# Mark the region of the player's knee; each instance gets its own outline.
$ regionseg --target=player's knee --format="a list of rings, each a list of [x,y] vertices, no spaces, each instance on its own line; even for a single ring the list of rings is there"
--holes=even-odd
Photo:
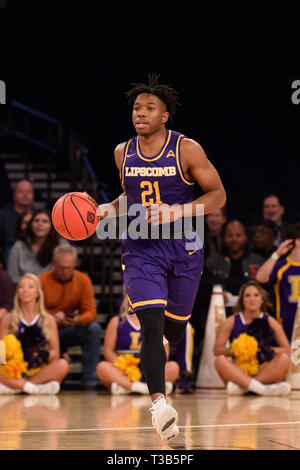
[[[148,338],[153,341],[156,337],[162,338],[164,331],[164,309],[159,307],[157,308],[147,308],[137,311],[137,315],[141,326],[141,330],[142,338],[145,342]]]
[[[175,345],[179,343],[182,338],[183,338],[186,331],[186,328],[187,322],[183,322],[181,323],[173,321],[167,317],[165,318],[164,335],[169,342],[170,344]]]

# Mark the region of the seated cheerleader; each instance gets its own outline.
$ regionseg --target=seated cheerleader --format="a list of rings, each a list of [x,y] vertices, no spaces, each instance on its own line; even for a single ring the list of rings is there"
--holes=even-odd
[[[6,365],[0,366],[0,394],[7,394],[24,392],[30,394],[56,394],[60,389],[60,384],[68,372],[68,362],[60,357],[59,338],[55,319],[45,311],[44,298],[39,279],[35,275],[27,273],[18,282],[12,311],[3,317],[0,324],[0,339],[7,344],[6,353]],[[14,357],[7,357],[11,354],[14,349]],[[15,364],[14,368],[10,366],[13,360]],[[18,344],[20,350],[16,350]]]
[[[223,381],[227,386],[227,393],[231,395],[239,395],[250,392],[260,395],[287,395],[291,389],[290,384],[284,381],[290,367],[290,344],[279,322],[267,313],[269,307],[267,294],[257,281],[251,280],[241,287],[237,304],[233,310],[234,314],[228,317],[217,333],[214,349],[216,370]]]
[[[140,324],[136,314],[128,314],[129,308],[128,300],[123,286],[123,301],[121,305],[119,314],[111,319],[106,328],[104,340],[104,356],[105,360],[100,362],[97,366],[96,371],[99,380],[110,390],[111,394],[116,395],[134,393],[145,394],[149,394],[148,388],[146,383],[141,381],[142,375],[138,365],[140,361],[141,335],[140,328]],[[179,365],[174,361],[167,361],[165,368],[166,394],[170,394],[173,389],[173,385],[179,374]],[[168,358],[169,352],[169,344],[165,344],[166,353]]]

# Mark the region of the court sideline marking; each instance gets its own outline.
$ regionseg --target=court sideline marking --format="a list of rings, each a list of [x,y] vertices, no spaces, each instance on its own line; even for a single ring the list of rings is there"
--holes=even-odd
[[[153,426],[149,426],[145,427],[135,427],[113,428],[97,428],[75,429],[57,429],[35,430],[20,430],[0,431],[0,434],[6,434],[23,433],[21,434],[30,433],[41,433],[64,432],[84,432],[107,431],[119,431],[142,430],[153,430]],[[287,425],[299,425],[300,421],[293,421],[291,422],[278,422],[250,423],[228,424],[221,424],[201,425],[179,426],[178,425],[179,429],[206,428],[236,427],[259,426],[264,426]]]

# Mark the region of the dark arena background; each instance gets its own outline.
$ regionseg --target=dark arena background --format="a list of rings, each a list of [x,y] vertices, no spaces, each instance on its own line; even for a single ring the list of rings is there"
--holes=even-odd
[[[200,8],[193,13],[187,5],[165,12],[154,6],[136,9],[122,5],[109,12],[98,2],[42,2],[0,0],[0,80],[5,83],[6,103],[0,107],[0,205],[4,208],[12,199],[12,189],[19,178],[28,177],[34,183],[37,206],[51,209],[56,199],[68,191],[88,191],[99,203],[111,201],[122,192],[113,154],[114,148],[134,135],[131,114],[125,95],[133,83],[145,83],[150,72],[158,72],[162,83],[170,84],[178,91],[181,105],[168,127],[198,141],[221,176],[227,195],[228,220],[238,219],[248,228],[261,216],[263,197],[270,192],[278,194],[285,208],[285,220],[292,224],[300,220],[299,201],[300,105],[300,38],[299,15],[293,8],[278,9],[273,5],[271,12],[239,7]],[[40,418],[32,406],[26,409],[26,418],[36,430],[52,429],[49,438],[41,432],[39,441],[20,430],[19,439],[8,440],[1,416],[9,416],[10,403],[4,408],[0,406],[0,449],[164,449],[153,432],[153,447],[149,443],[150,429],[139,434],[137,447],[130,441],[119,442],[120,433],[106,435],[98,441],[102,429],[117,427],[118,403],[105,402],[107,416],[103,425],[96,395],[87,398],[92,408],[90,421],[86,419],[82,408],[90,406],[81,400],[79,385],[81,351],[75,348],[70,351],[72,366],[63,389],[60,407],[50,410],[55,416]],[[76,244],[80,258],[79,268],[91,275],[97,300],[98,318],[103,334],[108,321],[118,311],[122,284],[119,240],[100,242],[94,238]],[[224,441],[212,437],[207,444],[202,433],[201,443],[186,436],[176,449],[275,449],[275,444],[242,441],[237,447],[230,438]],[[88,443],[84,437],[73,440],[70,430],[71,393],[80,419],[72,427],[92,432]],[[200,358],[205,320],[199,319],[200,329],[196,330],[194,378]],[[125,406],[118,411],[125,417],[120,427],[150,426],[147,420],[143,423],[127,420]],[[264,417],[262,421],[288,421],[282,410],[282,416]],[[204,400],[222,399],[219,390],[209,395],[204,391]],[[98,393],[111,400],[100,384]],[[189,406],[193,409],[193,395],[188,395]],[[225,423],[221,419],[200,424]],[[146,416],[147,403],[141,412]],[[262,431],[258,424],[257,431],[260,436]],[[189,424],[183,423],[186,432]]]

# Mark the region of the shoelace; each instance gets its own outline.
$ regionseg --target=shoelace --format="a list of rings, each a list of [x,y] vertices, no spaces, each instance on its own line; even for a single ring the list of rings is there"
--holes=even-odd
[[[159,398],[152,403],[152,407],[148,410],[152,412],[154,411],[159,407],[160,401],[163,398]]]

